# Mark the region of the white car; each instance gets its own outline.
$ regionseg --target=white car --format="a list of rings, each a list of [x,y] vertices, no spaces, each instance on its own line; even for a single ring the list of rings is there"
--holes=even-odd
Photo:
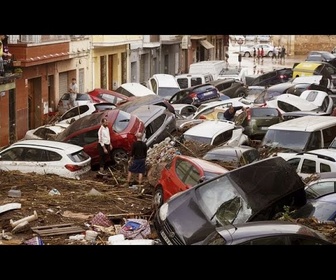
[[[305,99],[295,95],[291,94],[282,94],[278,96],[271,100],[266,101],[265,106],[270,107],[274,107],[278,109],[281,113],[296,111],[315,111],[319,110],[319,106],[318,106],[311,102]]]
[[[217,79],[234,79],[240,81],[242,81],[245,85],[246,83],[246,78],[245,78],[248,74],[248,68],[244,67],[240,67],[236,66],[237,67],[231,67],[223,68],[219,74]]]
[[[336,160],[335,162],[336,154],[336,149],[316,149],[308,152],[303,153],[299,153],[295,155],[291,156],[286,159],[289,164],[295,169],[299,176],[300,176],[304,179],[316,173],[331,172],[336,172]]]
[[[334,104],[333,100],[325,91],[315,90],[304,90],[300,95],[300,97],[308,101],[313,103],[314,105],[318,106],[319,110],[328,114],[331,114],[333,110]]]
[[[191,116],[197,111],[198,107],[195,106],[191,104],[170,104],[173,106],[175,113],[178,118],[187,118]]]
[[[260,43],[261,44],[257,44],[250,46],[242,46],[240,49],[240,54],[245,57],[253,57],[253,52],[255,47],[256,52],[258,48],[263,48],[264,52],[264,57],[272,57],[273,53],[274,46],[270,44]]]
[[[140,83],[132,82],[128,82],[130,83],[124,83],[119,86],[115,91],[129,97],[140,97],[148,95],[151,95],[156,94],[152,90],[145,86]]]
[[[34,129],[28,130],[25,135],[22,139],[42,139],[46,140],[51,139],[66,128],[73,122],[78,119],[84,116],[89,115],[93,113],[98,111],[115,109],[117,105],[107,102],[102,102],[100,103],[91,103],[74,107],[65,112],[55,123],[43,125]]]
[[[57,112],[58,110],[59,114],[63,114],[70,109],[71,109],[70,100],[70,93],[64,93],[59,100],[57,107]],[[77,93],[76,95],[75,106],[83,105],[93,103],[95,103],[91,96],[87,93]]]
[[[249,137],[243,133],[244,128],[240,126],[236,126],[234,122],[229,121],[225,120],[207,120],[192,127],[187,130],[181,135],[182,141],[190,141],[202,143],[209,145],[221,145],[223,144],[235,146],[249,143]]]
[[[83,149],[83,147],[67,143],[59,142],[48,140],[21,140],[0,151],[0,169],[6,171],[19,171],[23,173],[35,173],[43,175],[54,174],[65,178],[78,179],[83,175],[91,170],[91,158]]]

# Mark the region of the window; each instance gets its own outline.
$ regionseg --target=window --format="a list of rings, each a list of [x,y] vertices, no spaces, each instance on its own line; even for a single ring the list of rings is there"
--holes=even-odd
[[[324,129],[322,131],[324,143],[323,148],[326,147],[328,147],[331,143],[335,137],[336,133],[336,125],[334,126]]]
[[[296,171],[300,162],[300,158],[293,158],[287,161]]]
[[[325,163],[320,163],[320,172],[330,172],[331,170],[331,169],[330,165],[324,164]]]
[[[301,170],[301,173],[304,173],[311,174],[316,172],[316,162],[312,160],[306,159],[304,159],[303,162]]]

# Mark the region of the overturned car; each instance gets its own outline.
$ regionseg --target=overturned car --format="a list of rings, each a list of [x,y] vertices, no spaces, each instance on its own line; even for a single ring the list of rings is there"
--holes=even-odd
[[[255,162],[236,169],[197,185],[187,190],[174,195],[157,210],[154,220],[154,226],[162,243],[168,245],[186,245],[199,244],[219,226],[256,221],[270,220],[275,219],[277,213],[284,211],[284,206],[298,208],[306,203],[306,197],[304,189],[305,185],[294,169],[282,157],[272,157]]]

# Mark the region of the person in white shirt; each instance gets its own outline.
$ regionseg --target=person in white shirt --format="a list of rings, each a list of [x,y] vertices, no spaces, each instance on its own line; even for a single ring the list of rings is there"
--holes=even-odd
[[[98,142],[97,147],[99,152],[100,158],[100,168],[98,172],[101,175],[106,175],[105,170],[104,172],[106,162],[109,158],[112,147],[110,136],[110,131],[108,126],[108,122],[107,118],[103,118],[101,122],[103,122],[102,123],[98,131]]]
[[[69,87],[70,99],[70,108],[76,107],[75,106],[75,101],[77,97],[78,90],[78,86],[76,80],[76,78],[72,78],[72,81]]]

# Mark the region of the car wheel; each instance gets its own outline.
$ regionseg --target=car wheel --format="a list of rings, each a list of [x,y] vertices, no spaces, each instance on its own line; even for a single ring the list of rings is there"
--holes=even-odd
[[[246,97],[247,95],[245,91],[240,91],[237,93],[237,97]]]
[[[245,52],[243,56],[246,57],[251,57],[251,54],[249,52]]]
[[[273,56],[273,52],[271,51],[270,50],[267,54],[267,57],[272,57]]]
[[[161,186],[158,186],[155,191],[153,197],[153,205],[155,209],[158,209],[163,203],[163,191]]]
[[[127,152],[125,150],[121,149],[114,149],[116,150],[112,150],[111,158],[114,162],[118,164],[123,162],[127,162],[129,157],[128,156]]]

